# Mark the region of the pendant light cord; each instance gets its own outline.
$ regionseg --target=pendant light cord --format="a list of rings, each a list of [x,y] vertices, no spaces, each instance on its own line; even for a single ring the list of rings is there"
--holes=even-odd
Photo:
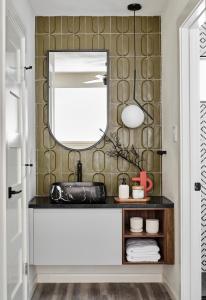
[[[133,58],[134,66],[134,76],[133,93],[133,99],[136,103],[139,108],[152,120],[154,120],[153,118],[144,108],[136,99],[136,91],[135,93],[136,89],[136,43],[135,39],[136,40],[135,36],[136,30],[136,16],[135,12],[136,12],[134,9],[134,33],[133,37],[134,49],[134,60]]]
[[[134,29],[133,39],[134,57],[133,61],[134,63],[134,77],[133,92],[133,99],[136,101],[135,93],[136,89],[136,39],[135,35],[136,31],[136,16],[135,12],[136,12],[134,9],[134,23],[133,21]]]

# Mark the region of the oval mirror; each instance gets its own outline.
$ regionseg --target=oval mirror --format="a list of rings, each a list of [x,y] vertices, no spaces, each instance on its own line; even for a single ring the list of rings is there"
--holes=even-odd
[[[65,147],[71,149],[83,150],[91,147],[98,143],[103,137],[107,127],[108,111],[108,53],[105,51],[83,51],[50,51],[48,52],[49,98],[48,118],[49,124],[49,129],[56,141]]]

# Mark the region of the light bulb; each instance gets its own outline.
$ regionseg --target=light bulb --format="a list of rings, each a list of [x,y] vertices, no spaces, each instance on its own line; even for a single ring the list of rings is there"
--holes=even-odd
[[[123,110],[121,116],[122,121],[126,127],[127,126],[129,128],[135,128],[141,126],[144,121],[144,114],[142,110],[136,105],[127,105]]]

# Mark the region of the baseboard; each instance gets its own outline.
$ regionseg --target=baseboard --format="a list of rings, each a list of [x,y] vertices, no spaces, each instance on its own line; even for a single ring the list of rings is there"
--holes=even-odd
[[[30,281],[29,290],[29,299],[32,299],[34,292],[36,288],[37,282],[37,274],[36,277],[35,275],[33,279],[31,283]]]
[[[163,282],[169,294],[172,299],[173,300],[177,300],[179,299],[176,293],[171,287],[169,283],[169,282],[165,276],[163,276]]]
[[[37,282],[40,283],[94,283],[109,282],[113,283],[128,282],[142,283],[149,282],[162,282],[162,275],[161,273],[153,274],[72,274],[60,273],[54,274],[38,273],[37,276]]]

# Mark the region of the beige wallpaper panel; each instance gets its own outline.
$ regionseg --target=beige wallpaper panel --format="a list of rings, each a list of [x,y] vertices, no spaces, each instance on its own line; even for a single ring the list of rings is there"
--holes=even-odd
[[[106,151],[110,148],[103,141],[94,149],[79,152],[66,150],[55,142],[49,134],[47,124],[47,105],[48,101],[47,88],[47,67],[46,56],[47,50],[78,49],[109,49],[110,69],[109,123],[108,133],[116,131],[125,147],[129,147],[133,144],[138,151],[143,161],[142,166],[149,172],[154,181],[153,195],[161,195],[161,159],[157,154],[157,150],[161,148],[161,40],[160,17],[136,17],[137,85],[136,95],[141,103],[154,117],[154,122],[146,118],[144,124],[136,129],[129,129],[124,127],[120,118],[122,110],[126,104],[132,103],[133,69],[133,17],[80,17],[36,17],[36,86],[37,154],[37,195],[48,195],[50,184],[55,181],[67,181],[76,180],[75,169],[77,160],[81,159],[83,166],[83,180],[105,182],[107,189],[108,195],[116,195],[121,178],[125,176],[129,183],[131,177],[137,174],[137,170],[124,161],[108,157]]]

